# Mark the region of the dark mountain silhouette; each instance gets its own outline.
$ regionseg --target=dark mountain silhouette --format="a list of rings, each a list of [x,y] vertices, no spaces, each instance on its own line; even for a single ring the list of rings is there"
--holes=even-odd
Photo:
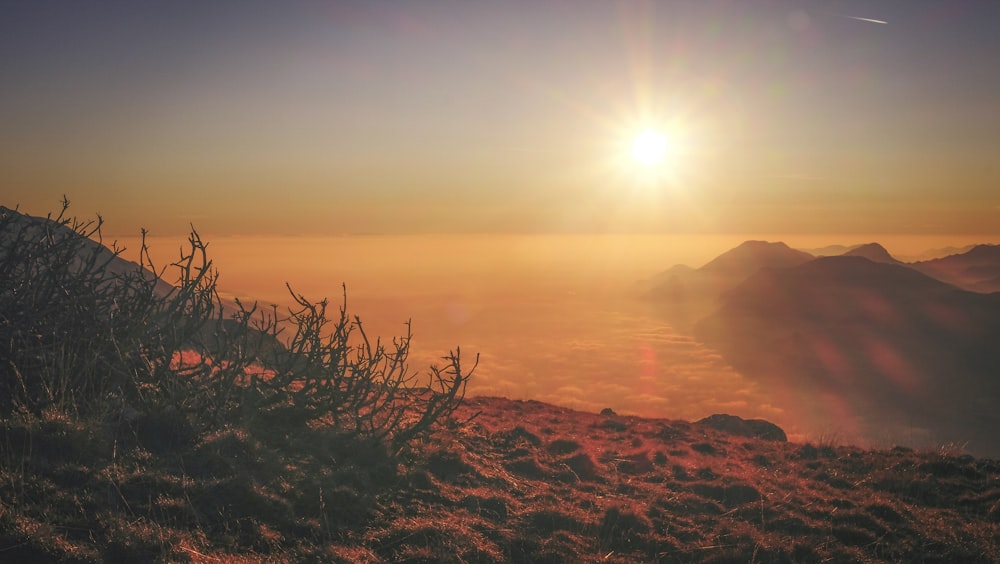
[[[824,418],[830,427],[857,423],[869,437],[903,432],[913,439],[967,443],[972,451],[990,455],[1000,455],[1000,438],[992,432],[1000,423],[1000,414],[995,407],[1000,400],[1000,346],[1000,294],[986,295],[965,291],[903,266],[877,263],[858,256],[823,257],[796,267],[763,269],[723,296],[718,309],[695,325],[696,337],[719,350],[731,364],[760,382],[800,398],[799,406],[815,420]]]
[[[875,242],[866,244],[857,246],[843,253],[842,256],[854,256],[866,258],[872,262],[890,264],[903,264],[893,257],[883,246]]]
[[[903,263],[908,263],[931,260],[944,257],[955,254],[963,254],[971,249],[976,245],[969,245],[961,247],[951,246],[925,250],[919,253],[902,255],[898,254],[892,255],[894,259]],[[808,248],[800,248],[801,251],[806,252],[817,257],[826,256],[841,256],[866,245],[848,245],[834,244],[822,247]]]
[[[813,260],[815,257],[807,253],[790,248],[783,242],[747,241],[737,247],[722,254],[705,265],[699,270],[706,273],[718,274],[742,281],[762,268],[767,267],[785,268],[795,266]]]
[[[983,244],[975,246],[966,252],[936,259],[912,263],[910,267],[930,276],[970,291],[985,293],[1000,291],[1000,245],[993,245]]]
[[[695,322],[713,309],[719,296],[737,285],[762,268],[769,267],[785,268],[798,265],[814,259],[810,254],[792,249],[782,242],[748,241],[724,253],[698,269],[693,269],[684,265],[676,265],[656,277],[643,297],[652,305],[655,312],[666,319],[680,331],[689,331]]]

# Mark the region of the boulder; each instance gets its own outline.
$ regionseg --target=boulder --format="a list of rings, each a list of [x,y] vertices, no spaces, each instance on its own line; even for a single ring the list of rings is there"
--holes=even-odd
[[[764,440],[786,442],[788,437],[781,428],[770,422],[760,419],[744,419],[740,417],[726,414],[715,414],[695,422],[734,435]]]

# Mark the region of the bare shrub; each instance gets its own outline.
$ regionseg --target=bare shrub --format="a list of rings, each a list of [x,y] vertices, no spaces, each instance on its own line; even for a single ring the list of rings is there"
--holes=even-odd
[[[109,395],[133,396],[163,349],[176,348],[172,340],[184,340],[196,320],[195,301],[192,293],[199,283],[190,283],[173,297],[157,295],[157,278],[149,271],[139,267],[126,271],[115,270],[122,248],[105,249],[101,234],[102,219],[83,221],[65,216],[69,203],[64,199],[60,215],[43,219],[27,217],[6,209],[0,211],[0,415],[8,415],[17,408],[40,414],[47,407],[70,412],[95,411]]]
[[[216,287],[218,274],[207,254],[207,247],[194,228],[172,269],[177,278],[173,287],[163,282],[167,267],[158,270],[151,259],[144,232],[137,266],[118,257],[124,249],[103,247],[102,218],[83,222],[67,215],[69,203],[64,197],[60,214],[43,219],[24,216],[14,210],[0,209],[0,418],[19,410],[39,414],[46,409],[130,420],[167,413],[184,418],[199,432],[235,425],[284,436],[297,430],[325,428],[343,436],[386,443],[399,448],[453,413],[464,397],[467,381],[475,367],[462,367],[459,348],[444,357],[445,368],[433,366],[423,375],[409,370],[410,331],[388,343],[368,336],[359,317],[347,315],[346,292],[338,314],[328,317],[328,301],[312,302],[288,287],[294,304],[286,314],[255,304],[224,307]]]

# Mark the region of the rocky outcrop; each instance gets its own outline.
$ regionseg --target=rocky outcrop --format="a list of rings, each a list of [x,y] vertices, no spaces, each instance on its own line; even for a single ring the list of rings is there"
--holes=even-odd
[[[784,431],[775,424],[761,419],[744,419],[740,417],[726,414],[714,414],[695,423],[704,425],[734,435],[764,440],[786,442],[787,437]]]

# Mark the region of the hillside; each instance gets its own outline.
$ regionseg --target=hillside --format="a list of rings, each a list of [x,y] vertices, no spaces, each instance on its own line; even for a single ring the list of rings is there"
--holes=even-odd
[[[60,222],[57,218],[35,217],[0,205],[0,260],[9,252],[17,252],[28,244],[48,238],[52,240],[55,246],[79,245],[80,248],[73,260],[73,268],[83,268],[86,261],[91,260],[105,273],[105,278],[109,281],[141,271],[147,278],[155,282],[154,290],[157,295],[162,297],[174,291],[174,287],[148,270],[141,269],[137,263],[125,259],[111,249],[114,245],[105,243],[100,236],[101,220]]]
[[[281,443],[234,428],[207,436],[175,435],[170,442],[156,441],[152,427],[138,431],[136,444],[102,444],[100,430],[58,417],[35,423],[5,421],[0,432],[5,447],[0,485],[0,552],[9,562],[185,561],[492,562],[987,562],[1000,560],[1000,462],[903,448],[875,451],[824,444],[796,444],[720,431],[725,418],[699,423],[583,413],[536,402],[474,397],[456,412],[453,425],[441,429],[397,459],[374,447],[345,446],[315,433]],[[11,488],[15,475],[25,479],[21,488]]]
[[[54,262],[66,261],[67,273],[80,274],[93,273],[94,291],[101,292],[115,286],[120,287],[133,286],[138,279],[148,282],[151,300],[167,300],[179,294],[181,281],[169,282],[162,277],[178,276],[182,262],[152,265],[147,262],[142,265],[124,258],[121,254],[125,249],[104,241],[101,231],[103,221],[99,219],[84,221],[59,215],[54,217],[35,217],[0,205],[0,267],[10,264],[31,263],[36,276],[53,271]],[[236,301],[217,294],[213,298],[213,306],[221,324],[229,331],[237,330],[236,323],[230,318],[242,309]],[[200,338],[210,346],[217,346],[218,337],[212,324],[205,322]],[[251,328],[247,331],[272,348],[280,347],[277,339]],[[17,275],[7,278],[7,273],[0,273],[0,284],[15,286]],[[30,252],[42,246],[47,246],[46,252],[31,257]],[[64,200],[64,215],[70,202]],[[69,288],[65,288],[64,296],[68,296]],[[145,260],[151,260],[147,252]]]
[[[808,409],[828,419],[832,425],[845,423],[852,417],[861,419],[867,436],[890,429],[902,431],[899,422],[907,422],[907,433],[925,434],[930,441],[967,443],[974,452],[1000,455],[1000,443],[991,431],[1000,421],[995,407],[1000,400],[1000,382],[995,378],[1000,356],[994,342],[1000,331],[1000,295],[985,295],[964,291],[902,266],[876,263],[861,257],[824,257],[791,269],[764,269],[724,296],[717,310],[697,323],[697,338],[721,351],[728,361],[748,376],[811,399]],[[825,395],[841,407],[837,411],[817,402]]]

